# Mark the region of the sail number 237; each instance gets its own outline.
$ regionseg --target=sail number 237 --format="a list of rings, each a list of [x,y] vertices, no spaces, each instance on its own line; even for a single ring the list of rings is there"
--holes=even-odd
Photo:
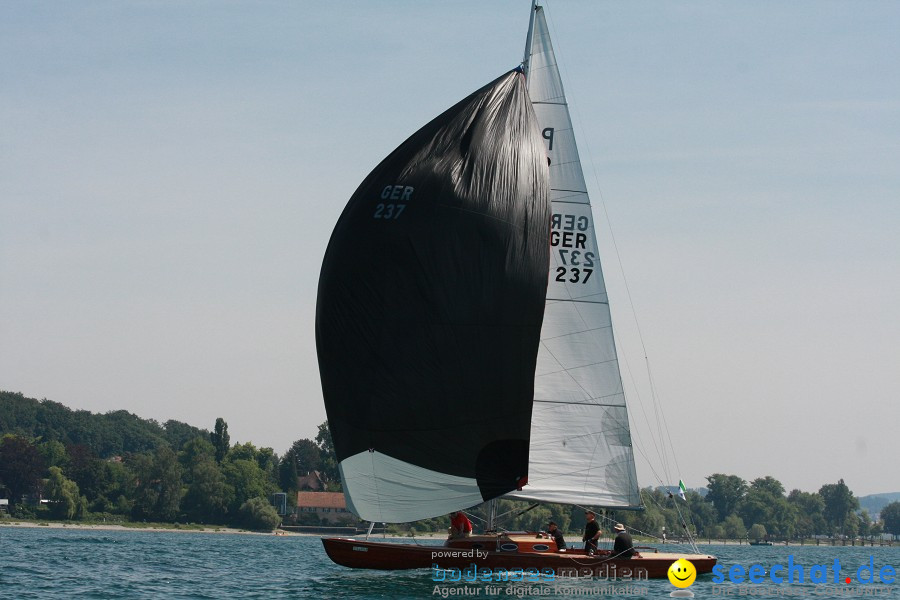
[[[550,246],[557,250],[561,265],[556,268],[555,281],[571,283],[587,283],[594,269],[595,254],[587,246],[590,222],[587,216],[579,215],[554,213],[551,218]]]
[[[381,202],[376,205],[373,218],[378,219],[398,219],[405,208],[406,204],[411,198],[414,188],[410,186],[398,185],[388,185],[382,191],[380,195]]]

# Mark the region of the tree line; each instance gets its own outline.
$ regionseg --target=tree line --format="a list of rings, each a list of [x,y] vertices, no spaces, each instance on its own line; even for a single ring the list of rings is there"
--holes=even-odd
[[[39,401],[9,392],[0,392],[0,497],[8,497],[12,514],[22,517],[82,520],[177,522],[235,526],[256,529],[273,529],[281,520],[271,503],[273,493],[285,491],[290,507],[295,503],[298,474],[321,468],[325,480],[334,489],[338,471],[326,422],[320,426],[316,440],[298,440],[281,458],[270,448],[257,448],[251,443],[231,444],[226,421],[219,418],[210,432],[172,420],[162,424],[122,411],[99,414],[71,410],[58,403],[47,400]]]
[[[620,521],[640,531],[659,537],[664,526],[671,537],[684,537],[686,527],[693,536],[716,539],[746,539],[795,540],[820,536],[843,538],[874,538],[886,533],[900,536],[900,501],[889,504],[880,512],[880,520],[875,521],[866,509],[860,510],[859,501],[843,480],[822,485],[817,492],[806,492],[796,489],[787,493],[781,482],[769,475],[748,482],[737,475],[716,473],[708,476],[705,497],[693,490],[687,490],[684,501],[665,488],[645,489],[642,493],[647,510],[637,513],[619,512]]]
[[[768,475],[749,482],[735,475],[717,473],[708,476],[705,496],[694,490],[688,490],[683,501],[674,489],[649,487],[641,490],[644,509],[639,511],[602,511],[601,526],[608,534],[613,523],[621,522],[634,532],[653,538],[681,539],[687,536],[715,539],[749,539],[796,540],[818,536],[854,538],[874,538],[885,533],[900,537],[900,502],[891,502],[880,511],[880,519],[876,522],[867,510],[860,510],[858,500],[842,479],[836,483],[822,485],[817,492],[804,492],[798,489],[787,493],[779,481]],[[533,505],[520,501],[498,500],[496,510],[498,514],[507,514],[497,522],[502,529],[533,531],[544,530],[550,520],[555,521],[561,530],[570,533],[582,531],[585,524],[584,507],[558,504]],[[444,521],[435,519],[411,524],[408,528],[419,531],[438,530]],[[466,512],[473,517],[477,525],[486,522],[488,509],[484,505]]]
[[[285,492],[289,508],[294,508],[299,477],[317,471],[327,491],[341,491],[337,462],[327,422],[320,424],[315,439],[297,439],[281,458],[270,448],[257,448],[251,443],[231,445],[226,422],[219,418],[211,432],[172,420],[160,424],[120,410],[102,414],[71,410],[58,403],[0,391],[0,497],[9,497],[13,512],[23,516],[216,524],[255,528],[274,528],[281,521],[271,504],[272,493]],[[689,489],[685,502],[665,488],[646,488],[641,491],[645,510],[607,513],[603,516],[652,537],[684,537],[684,522],[691,535],[716,539],[765,538],[788,540],[820,536],[871,537],[887,533],[900,536],[900,501],[884,507],[876,523],[843,481],[822,485],[817,492],[786,491],[780,481],[768,476],[748,482],[738,476],[716,473],[707,477],[706,496]],[[499,526],[511,530],[541,530],[553,519],[563,531],[580,531],[584,524],[584,508],[551,504],[534,506],[522,501],[498,500]],[[450,524],[444,516],[394,527],[394,532],[439,532]],[[47,500],[46,505],[30,506],[19,501],[29,495]],[[487,519],[485,506],[468,511],[477,523]],[[314,515],[305,514],[300,522],[317,520]]]

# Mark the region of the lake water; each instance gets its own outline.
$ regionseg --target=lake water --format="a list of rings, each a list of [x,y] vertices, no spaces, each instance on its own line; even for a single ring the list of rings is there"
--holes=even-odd
[[[345,569],[329,561],[318,537],[295,536],[219,535],[206,533],[81,530],[0,526],[0,598],[336,598],[341,599],[410,598],[471,597],[484,598],[595,598],[599,597],[638,598],[668,598],[675,589],[667,580],[644,581],[632,584],[562,579],[547,587],[536,584],[495,584],[498,588],[482,583],[435,583],[429,570],[384,572]],[[857,568],[873,559],[877,571],[888,564],[900,572],[900,548],[858,547],[712,546],[702,546],[700,550],[716,555],[726,568],[759,564],[766,568],[787,562],[789,554],[808,571],[815,564],[831,567],[837,557],[841,562],[843,576],[855,577]],[[727,580],[717,585],[708,574],[689,588],[696,598],[888,598],[900,600],[900,581],[889,585],[835,584],[733,584]]]

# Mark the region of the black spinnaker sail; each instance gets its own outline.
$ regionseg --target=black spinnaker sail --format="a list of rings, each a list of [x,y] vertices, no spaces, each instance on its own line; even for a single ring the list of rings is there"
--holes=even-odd
[[[549,253],[549,189],[546,153],[521,73],[512,70],[458,103],[411,136],[373,170],[351,197],[335,228],[323,261],[317,299],[316,332],[323,396],[349,508],[364,520],[383,522],[408,522],[471,506],[522,486],[527,475],[535,364],[544,309]]]

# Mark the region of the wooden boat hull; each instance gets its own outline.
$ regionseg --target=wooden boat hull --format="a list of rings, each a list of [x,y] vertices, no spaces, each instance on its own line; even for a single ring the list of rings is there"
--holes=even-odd
[[[664,553],[641,551],[641,556],[629,559],[611,559],[607,552],[588,557],[583,550],[571,550],[563,552],[517,551],[487,550],[480,544],[433,546],[367,541],[348,538],[323,538],[322,542],[326,552],[332,561],[345,567],[386,570],[398,570],[423,568],[464,569],[474,565],[482,573],[485,569],[510,571],[535,569],[539,573],[549,573],[548,568],[556,576],[591,577],[628,580],[666,577],[670,564],[684,557],[693,564],[699,574],[711,572],[718,559],[709,555]]]

